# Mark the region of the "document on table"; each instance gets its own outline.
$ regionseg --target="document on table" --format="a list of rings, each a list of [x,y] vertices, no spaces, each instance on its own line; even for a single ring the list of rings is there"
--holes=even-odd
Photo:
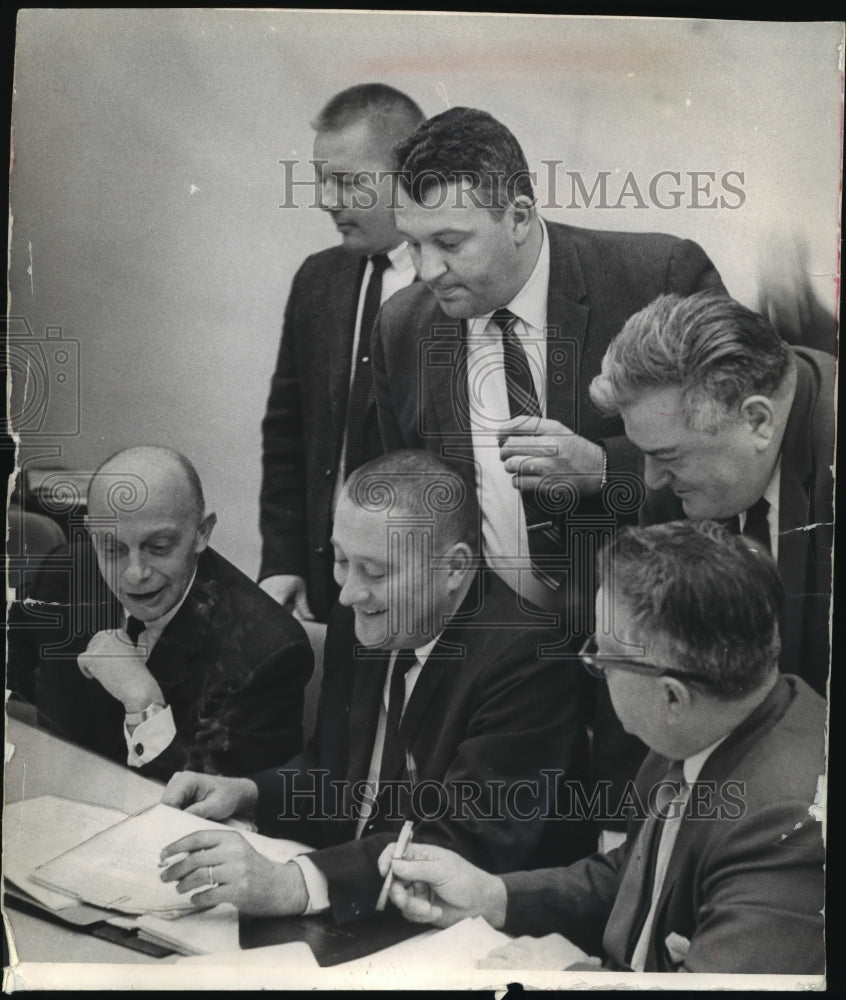
[[[6,804],[4,819],[4,848],[3,871],[6,878],[42,905],[54,911],[60,911],[77,905],[77,899],[42,886],[31,877],[35,869],[126,818],[126,814],[117,810],[51,795],[35,798]]]
[[[201,818],[160,803],[131,816],[37,868],[31,875],[38,884],[91,904],[132,914],[177,915],[198,910],[190,896],[177,894],[175,883],[162,883],[159,862],[161,848],[188,834],[202,830],[217,830],[231,833],[231,829],[223,824]],[[307,846],[290,841],[275,840],[252,833],[240,833],[256,850],[273,860],[283,862],[310,850]]]

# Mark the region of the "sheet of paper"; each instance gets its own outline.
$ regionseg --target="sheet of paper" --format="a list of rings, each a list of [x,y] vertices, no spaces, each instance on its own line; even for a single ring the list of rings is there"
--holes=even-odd
[[[238,910],[230,904],[221,904],[206,910],[182,915],[172,920],[149,914],[139,916],[134,920],[140,936],[147,940],[173,949],[183,955],[203,955],[239,952],[239,935]]]
[[[160,878],[159,856],[163,847],[191,833],[203,830],[232,831],[223,825],[161,804],[157,804],[124,820],[37,869],[32,875],[40,884],[93,904],[132,914],[172,914],[197,911],[190,897],[178,894],[174,883],[163,883]],[[275,852],[274,860],[284,860],[310,849],[291,842],[276,842],[255,834],[243,834],[258,849]]]
[[[4,823],[4,850],[3,869],[5,877],[41,904],[55,911],[76,905],[76,898],[48,889],[31,878],[33,870],[126,818],[126,814],[113,809],[50,795],[36,798],[10,803],[5,806]]]
[[[412,969],[436,968],[441,969],[473,970],[478,959],[486,956],[495,948],[511,940],[508,935],[494,929],[481,917],[464,919],[450,928],[426,932],[371,955],[334,967],[340,975],[370,976],[376,973],[389,975]]]

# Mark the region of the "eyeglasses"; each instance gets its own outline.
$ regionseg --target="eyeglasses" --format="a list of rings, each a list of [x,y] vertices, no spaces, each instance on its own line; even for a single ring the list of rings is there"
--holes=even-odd
[[[675,670],[654,664],[644,660],[637,660],[611,654],[602,654],[598,652],[595,636],[588,637],[578,654],[584,667],[590,674],[607,681],[607,671],[609,667],[655,677],[666,676],[707,685],[713,684],[711,678],[699,673]]]

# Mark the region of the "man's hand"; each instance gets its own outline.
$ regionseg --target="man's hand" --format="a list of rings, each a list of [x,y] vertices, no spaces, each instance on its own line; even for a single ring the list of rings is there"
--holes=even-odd
[[[208,819],[222,820],[239,813],[253,814],[258,796],[258,789],[255,783],[246,778],[233,778],[186,771],[174,774],[169,781],[162,796],[162,803]]]
[[[522,417],[503,424],[499,431],[500,455],[506,471],[512,474],[514,488],[521,490],[536,490],[544,477],[555,477],[546,483],[554,490],[554,480],[569,482],[583,497],[595,494],[601,489],[604,464],[604,453],[602,447],[578,435],[557,420]]]
[[[392,866],[395,876],[390,893],[391,900],[409,921],[434,924],[440,927],[447,927],[467,917],[483,916],[494,928],[502,927],[505,921],[507,897],[504,884],[500,879],[477,868],[453,852],[440,847],[422,844],[412,844],[407,847],[403,859],[392,860],[395,844],[391,844],[379,855],[379,870],[384,877]]]
[[[294,575],[278,575],[265,578],[258,585],[275,600],[290,611],[294,617],[300,620],[315,621],[314,616],[309,607],[306,595],[306,582],[302,577]]]
[[[141,641],[136,649],[123,629],[97,632],[91,639],[85,651],[78,656],[78,666],[86,677],[97,680],[107,692],[123,704],[127,713],[140,712],[153,703],[166,704],[160,687],[146,666],[146,649]]]
[[[171,862],[160,877],[163,882],[175,882],[179,894],[194,892],[190,902],[204,908],[226,902],[234,904],[241,912],[254,915],[286,915],[304,913],[308,902],[306,886],[300,868],[293,863],[281,864],[269,860],[253,849],[239,833],[208,830],[190,834],[167,846],[161,852],[161,864],[167,863],[169,858],[187,853],[187,857]]]
[[[540,938],[526,936],[517,938],[510,942],[495,949],[484,958],[476,961],[476,967],[483,969],[538,970],[563,970],[577,963],[595,965],[597,969],[601,968],[600,959],[590,957],[561,935],[553,933]]]

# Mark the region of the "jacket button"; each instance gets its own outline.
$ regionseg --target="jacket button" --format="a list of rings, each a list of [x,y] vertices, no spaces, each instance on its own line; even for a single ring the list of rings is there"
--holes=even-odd
[[[334,475],[334,471],[332,468],[329,468],[325,469],[325,476],[328,480],[329,479]]]
[[[327,548],[323,546],[322,546],[315,548],[315,553],[318,555],[322,556],[326,554],[327,552]]]

